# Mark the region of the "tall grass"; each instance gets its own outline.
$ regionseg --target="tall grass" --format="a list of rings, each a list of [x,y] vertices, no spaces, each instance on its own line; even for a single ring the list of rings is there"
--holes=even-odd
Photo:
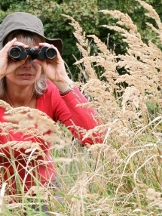
[[[82,59],[76,60],[76,64],[80,69],[80,75],[79,79],[76,83],[84,94],[88,97],[90,101],[86,106],[93,107],[97,110],[96,118],[102,119],[101,125],[85,133],[85,137],[90,137],[94,131],[105,132],[102,145],[98,144],[91,146],[82,147],[77,140],[72,140],[71,134],[65,128],[58,125],[53,125],[50,119],[38,112],[29,109],[25,110],[26,116],[22,109],[12,110],[6,103],[0,102],[7,109],[8,119],[12,122],[18,120],[16,123],[1,124],[1,128],[5,134],[9,128],[14,126],[15,131],[29,132],[28,124],[30,119],[30,125],[37,123],[40,127],[38,132],[31,128],[30,133],[39,136],[47,141],[53,141],[51,152],[60,179],[61,189],[60,193],[64,199],[64,204],[58,202],[53,191],[48,186],[44,188],[36,187],[36,197],[30,196],[30,193],[17,195],[16,201],[10,196],[5,195],[5,189],[10,186],[2,184],[0,202],[2,215],[22,215],[22,206],[26,206],[29,215],[43,215],[40,210],[39,214],[31,213],[29,207],[32,202],[39,203],[43,200],[48,204],[52,215],[89,216],[108,216],[162,215],[162,153],[161,146],[162,138],[161,127],[162,117],[161,113],[162,57],[162,53],[160,49],[150,41],[147,44],[143,42],[137,28],[134,24],[129,16],[118,11],[102,10],[100,13],[108,14],[118,19],[116,26],[107,25],[102,27],[107,31],[110,29],[119,32],[123,37],[123,42],[127,43],[128,45],[126,54],[118,56],[94,35],[86,35],[82,30],[81,26],[71,17],[65,15],[70,21],[75,30],[74,34],[78,41],[77,46],[81,53]],[[162,43],[162,23],[156,11],[149,5],[144,2],[139,0],[139,1],[148,11],[147,15],[156,21],[157,29],[148,23],[152,30],[156,32],[159,39]],[[36,154],[42,154],[37,142],[33,148],[30,143],[26,143],[26,150],[30,153],[30,157],[36,157]],[[54,131],[53,136],[42,137],[44,132],[50,128]],[[18,150],[22,143],[6,143]],[[89,39],[93,40],[95,48],[95,54],[92,54],[91,46],[89,43]],[[119,75],[118,70],[119,67],[124,70],[123,75]],[[80,106],[85,106],[85,104],[80,104]],[[39,153],[35,149],[40,150]],[[12,212],[8,210],[12,208]]]

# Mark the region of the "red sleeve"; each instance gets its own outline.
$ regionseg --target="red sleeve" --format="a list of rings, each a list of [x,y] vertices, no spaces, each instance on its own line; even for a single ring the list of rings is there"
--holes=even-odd
[[[71,121],[76,125],[86,129],[91,129],[95,127],[96,126],[96,122],[93,120],[94,114],[94,110],[89,108],[83,107],[84,103],[86,103],[88,102],[86,98],[82,95],[78,88],[74,88],[73,90],[66,95],[64,96],[62,96],[62,98],[66,104],[72,116],[71,117],[70,121]],[[67,121],[63,122],[66,124]]]
[[[82,95],[78,88],[75,87],[73,90],[66,95],[62,97],[71,114],[71,118],[67,119],[64,121],[62,121],[69,129],[75,137],[82,141],[83,146],[84,145],[88,144],[92,144],[95,142],[100,143],[103,141],[102,140],[99,134],[93,134],[93,138],[87,138],[83,140],[84,132],[83,134],[83,129],[87,130],[92,129],[99,124],[94,118],[95,114],[93,109],[85,107],[83,105],[88,102],[88,101],[83,94]],[[78,132],[79,130],[79,134]]]
[[[101,143],[102,141],[99,135],[95,134],[93,134],[93,139],[91,138],[87,138],[83,140],[84,135],[83,130],[87,130],[92,129],[99,124],[94,119],[94,110],[86,107],[84,107],[81,105],[88,102],[84,95],[81,94],[80,90],[76,87],[70,92],[64,96],[60,96],[58,89],[50,83],[48,91],[43,97],[38,103],[38,107],[37,108],[41,110],[55,120],[53,121],[58,121],[58,120],[62,123],[71,131],[73,135],[81,141],[83,145],[96,143],[100,142]]]

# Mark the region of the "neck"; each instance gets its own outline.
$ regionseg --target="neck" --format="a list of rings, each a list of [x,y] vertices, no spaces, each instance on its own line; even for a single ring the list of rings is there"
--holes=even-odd
[[[13,108],[23,106],[29,106],[29,105],[31,102],[33,98],[34,94],[33,88],[28,89],[24,90],[13,91],[8,89],[6,89],[5,94],[5,99]]]

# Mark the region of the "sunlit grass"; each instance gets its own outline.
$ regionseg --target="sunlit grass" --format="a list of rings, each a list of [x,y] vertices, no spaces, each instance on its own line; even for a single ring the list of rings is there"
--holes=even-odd
[[[47,141],[53,139],[53,145],[51,149],[51,154],[54,160],[61,188],[58,192],[64,200],[63,204],[59,202],[54,190],[48,187],[41,187],[37,181],[35,196],[27,196],[21,192],[17,197],[8,196],[6,193],[9,185],[2,184],[0,202],[2,216],[19,215],[23,215],[24,206],[28,215],[42,215],[40,206],[43,201],[48,207],[51,215],[88,216],[140,216],[152,216],[161,215],[162,207],[161,189],[162,187],[162,156],[161,143],[162,139],[161,126],[162,119],[161,112],[161,93],[162,79],[161,75],[162,63],[162,53],[155,44],[150,43],[148,44],[143,43],[136,27],[128,16],[118,11],[110,11],[106,10],[101,12],[116,17],[119,21],[116,26],[104,26],[106,32],[109,29],[120,32],[123,37],[124,42],[128,43],[128,49],[126,54],[118,56],[96,37],[92,35],[88,36],[83,32],[81,26],[73,18],[66,16],[71,22],[70,24],[74,27],[74,34],[78,41],[77,45],[83,58],[75,61],[80,70],[79,80],[75,83],[90,100],[89,107],[93,107],[97,110],[96,119],[102,119],[101,125],[85,133],[85,137],[91,137],[93,132],[99,131],[103,136],[103,144],[94,143],[95,145],[83,147],[80,142],[72,138],[72,137],[65,127],[59,127],[60,125],[52,125],[52,123],[48,118],[37,115],[37,120],[35,118],[36,112],[29,110],[24,111],[31,114],[33,122],[39,121],[39,131],[39,135]],[[14,125],[15,131],[20,130],[26,133],[30,132],[35,136],[38,132],[37,130],[28,131],[26,128],[28,115],[22,116],[19,109],[16,113],[12,113],[7,105],[1,102],[11,116],[7,118],[11,120],[15,119],[19,120],[21,127]],[[161,40],[162,26],[155,11],[145,3],[140,1],[143,6],[149,11],[149,16],[158,21],[158,30],[152,28],[158,35]],[[45,131],[45,125],[48,125],[48,130],[51,126],[54,133],[51,137],[42,135]],[[91,47],[89,44],[89,38],[93,39],[94,45],[98,51],[95,55],[91,55]],[[31,152],[31,156],[35,156],[34,148],[28,143],[27,151]],[[128,72],[123,75],[119,75],[117,68],[119,67],[123,68]],[[12,124],[1,124],[1,127],[5,133]],[[35,209],[30,208],[33,203],[38,204],[38,212],[32,213]],[[8,143],[14,148],[18,148],[20,144]],[[20,191],[22,187],[21,183],[17,179]],[[98,75],[94,72],[97,67]],[[35,143],[35,147],[42,153]]]

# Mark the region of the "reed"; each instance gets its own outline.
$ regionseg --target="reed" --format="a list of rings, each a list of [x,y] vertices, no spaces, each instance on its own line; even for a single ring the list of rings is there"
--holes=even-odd
[[[3,102],[0,103],[6,108],[6,114],[11,123],[7,123],[0,124],[1,129],[4,134],[12,127],[16,131],[22,131],[27,134],[30,132],[33,136],[38,136],[47,141],[53,141],[51,152],[60,179],[61,189],[60,193],[64,200],[64,204],[59,203],[54,194],[48,186],[40,190],[39,182],[36,188],[31,189],[38,193],[34,200],[30,193],[26,194],[21,193],[16,195],[16,203],[14,197],[5,195],[4,190],[10,186],[2,182],[0,202],[2,215],[22,215],[22,206],[28,206],[34,202],[38,204],[40,200],[44,200],[48,205],[52,215],[89,216],[103,216],[108,215],[110,216],[161,215],[162,207],[162,155],[161,144],[162,138],[161,127],[162,117],[161,113],[162,57],[162,52],[157,45],[150,41],[147,44],[143,42],[140,34],[136,26],[128,15],[117,11],[102,10],[100,13],[108,14],[118,19],[116,26],[104,25],[105,31],[112,30],[119,32],[123,38],[123,42],[128,44],[126,53],[122,55],[118,55],[94,35],[87,35],[82,29],[79,23],[75,21],[72,17],[65,15],[70,21],[70,25],[74,26],[74,34],[77,39],[77,46],[80,51],[82,58],[76,60],[75,64],[80,70],[80,74],[79,79],[76,83],[90,100],[89,104],[80,104],[80,106],[88,106],[96,109],[96,119],[102,119],[101,125],[89,131],[83,131],[85,137],[91,137],[94,132],[104,132],[103,141],[102,145],[97,143],[91,146],[87,146],[83,148],[77,140],[72,140],[71,134],[65,128],[58,124],[52,124],[50,119],[38,111],[30,109],[23,110],[19,109],[11,109],[8,105]],[[157,24],[157,28],[148,23],[152,30],[156,33],[158,38],[162,41],[162,23],[156,11],[149,5],[142,1],[138,0],[144,8],[148,11],[146,15],[154,19]],[[37,144],[25,143],[26,149],[28,153],[28,160],[43,153]],[[22,143],[13,142],[6,144],[19,151]],[[38,123],[39,131],[32,128],[28,129],[28,123],[33,124]],[[54,133],[50,136],[42,136],[50,128]],[[126,72],[121,76],[117,70],[120,66]],[[18,180],[20,192],[24,185]],[[95,53],[92,53],[92,40],[95,47]],[[29,209],[27,215],[33,215]]]

